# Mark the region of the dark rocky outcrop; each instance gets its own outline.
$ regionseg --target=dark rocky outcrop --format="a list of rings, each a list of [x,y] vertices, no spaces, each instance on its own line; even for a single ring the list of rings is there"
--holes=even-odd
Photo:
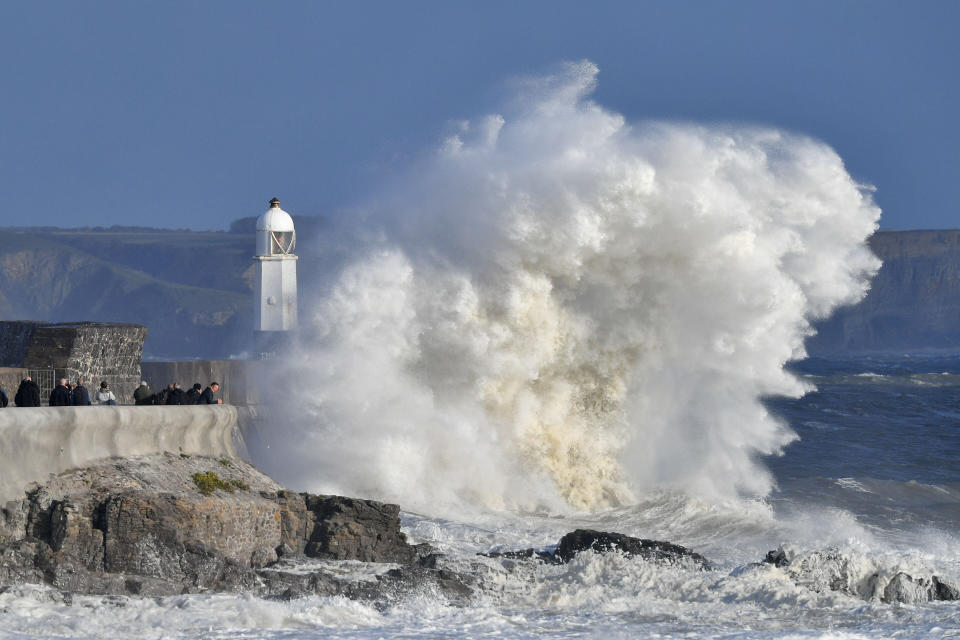
[[[470,590],[459,576],[438,566],[428,546],[411,546],[400,529],[399,506],[366,500],[288,492],[242,461],[168,454],[110,462],[62,474],[29,492],[24,500],[9,503],[0,513],[0,585],[41,582],[70,593],[162,595],[201,592],[249,592],[261,595],[289,597],[312,594],[383,598],[413,584],[429,584],[453,599],[468,597]],[[216,473],[222,489],[205,496],[194,481],[194,475]],[[379,569],[353,579],[342,563],[378,563]],[[310,569],[303,569],[309,558],[329,562]]]
[[[488,557],[501,557],[511,559],[535,559],[554,564],[561,564],[569,562],[578,554],[585,551],[592,551],[598,553],[619,552],[629,556],[638,556],[646,560],[675,564],[690,564],[707,571],[711,566],[705,557],[682,546],[667,542],[630,537],[623,534],[579,529],[563,536],[553,552],[530,549],[482,554]]]

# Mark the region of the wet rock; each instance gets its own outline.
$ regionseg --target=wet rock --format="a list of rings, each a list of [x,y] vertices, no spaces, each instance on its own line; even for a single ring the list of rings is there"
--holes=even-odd
[[[836,550],[820,550],[802,553],[783,547],[768,553],[763,562],[781,568],[798,585],[816,592],[834,591],[844,593],[867,601],[876,600],[886,603],[897,603],[912,604],[940,600],[960,600],[960,590],[937,575],[917,576],[899,570],[889,571],[877,566],[868,558],[853,554],[846,554]]]
[[[528,548],[523,550],[500,552],[494,552],[483,554],[484,556],[494,558],[501,558],[513,560],[520,560],[537,559],[545,562],[552,563],[559,562],[552,552],[543,551],[539,551],[532,548]]]
[[[0,543],[22,539],[26,536],[26,526],[28,513],[25,501],[14,501],[9,503],[4,507],[0,509]]]
[[[562,564],[568,562],[581,552],[590,550],[599,553],[615,551],[632,556],[639,556],[647,560],[670,563],[691,563],[701,569],[710,569],[710,563],[701,555],[681,546],[667,542],[630,537],[623,534],[579,529],[563,536],[554,552],[538,551],[531,548],[523,550],[480,554],[489,557],[502,558],[514,560],[533,559],[555,564]]]
[[[413,546],[407,543],[405,535],[400,532],[399,505],[335,496],[313,496],[304,494],[305,505],[313,520],[313,529],[304,548],[304,554],[309,557],[358,560],[368,562],[386,562],[409,563],[416,559],[417,553]]]
[[[932,578],[934,598],[936,600],[947,601],[955,601],[960,600],[960,589],[955,585],[944,582],[939,576],[933,576]]]
[[[790,563],[787,553],[782,547],[778,549],[769,551],[763,561],[763,563],[771,564],[776,567],[781,568],[789,565]]]
[[[8,504],[0,523],[0,584],[45,583],[71,593],[161,595],[195,592],[226,592],[247,591],[266,595],[363,593],[369,587],[321,573],[267,571],[282,556],[285,561],[312,558],[334,561],[411,564],[433,551],[427,546],[410,546],[400,529],[399,506],[372,501],[287,492],[251,466],[237,459],[229,464],[201,456],[183,457],[171,454],[113,461],[62,474],[30,492],[22,502]],[[439,570],[416,565],[412,574],[401,574],[405,582],[430,579],[440,584]],[[193,477],[217,472],[221,488],[203,493]],[[400,577],[385,579],[383,589]]]
[[[636,538],[617,533],[609,533],[590,530],[577,530],[562,537],[554,555],[555,561],[566,562],[582,551],[591,550],[601,553],[612,551],[619,551],[627,555],[637,555],[645,559],[671,563],[682,562],[691,562],[703,569],[709,569],[709,563],[703,556],[682,546],[667,542]]]

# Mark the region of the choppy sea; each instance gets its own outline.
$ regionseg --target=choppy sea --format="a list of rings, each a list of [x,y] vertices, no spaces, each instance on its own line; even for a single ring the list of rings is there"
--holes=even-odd
[[[508,573],[491,564],[485,591],[468,606],[453,606],[432,592],[413,593],[393,602],[363,603],[337,598],[305,598],[287,602],[234,595],[196,595],[165,598],[77,597],[68,602],[43,587],[19,587],[0,592],[0,638],[426,638],[469,637],[855,638],[878,637],[927,638],[960,637],[960,603],[889,604],[827,589],[815,569],[800,584],[778,568],[754,565],[770,550],[784,545],[800,554],[823,550],[840,559],[854,580],[899,571],[960,581],[960,354],[814,358],[793,365],[793,369],[818,389],[798,400],[768,399],[768,408],[786,420],[799,437],[781,456],[764,460],[777,479],[777,489],[765,498],[716,504],[665,489],[643,495],[637,504],[596,513],[563,516],[479,511],[458,521],[414,513],[403,514],[404,529],[415,542],[428,541],[465,567],[478,561],[476,552],[523,547],[550,548],[566,531],[586,527],[669,541],[690,547],[711,559],[714,569],[704,572],[619,556],[582,554],[565,566],[532,565]]]

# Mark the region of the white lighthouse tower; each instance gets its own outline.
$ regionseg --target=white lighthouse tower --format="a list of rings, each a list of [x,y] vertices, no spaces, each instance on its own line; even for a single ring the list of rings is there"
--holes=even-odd
[[[256,306],[255,331],[261,350],[271,350],[271,345],[276,346],[287,334],[283,334],[296,328],[298,316],[296,270],[297,256],[293,253],[296,242],[293,218],[281,208],[277,197],[270,200],[270,207],[256,222],[256,255],[254,259],[257,265],[256,284]]]

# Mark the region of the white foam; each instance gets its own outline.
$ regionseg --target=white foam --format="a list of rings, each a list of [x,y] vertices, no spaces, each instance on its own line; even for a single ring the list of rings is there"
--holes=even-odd
[[[762,395],[802,395],[810,386],[782,369],[785,362],[801,355],[811,321],[861,297],[878,263],[864,244],[880,216],[867,191],[850,177],[834,150],[815,140],[769,128],[633,122],[590,101],[598,69],[585,61],[521,84],[517,97],[501,114],[462,124],[436,155],[420,163],[355,214],[359,225],[376,240],[355,248],[356,260],[342,271],[319,307],[305,314],[320,338],[302,346],[306,362],[294,366],[301,380],[311,380],[294,404],[298,415],[284,417],[268,470],[295,486],[385,498],[434,513],[472,504],[558,511],[630,504],[640,490],[663,484],[723,500],[738,494],[763,494],[771,488],[771,476],[755,459],[778,451],[795,436],[761,404]]]

